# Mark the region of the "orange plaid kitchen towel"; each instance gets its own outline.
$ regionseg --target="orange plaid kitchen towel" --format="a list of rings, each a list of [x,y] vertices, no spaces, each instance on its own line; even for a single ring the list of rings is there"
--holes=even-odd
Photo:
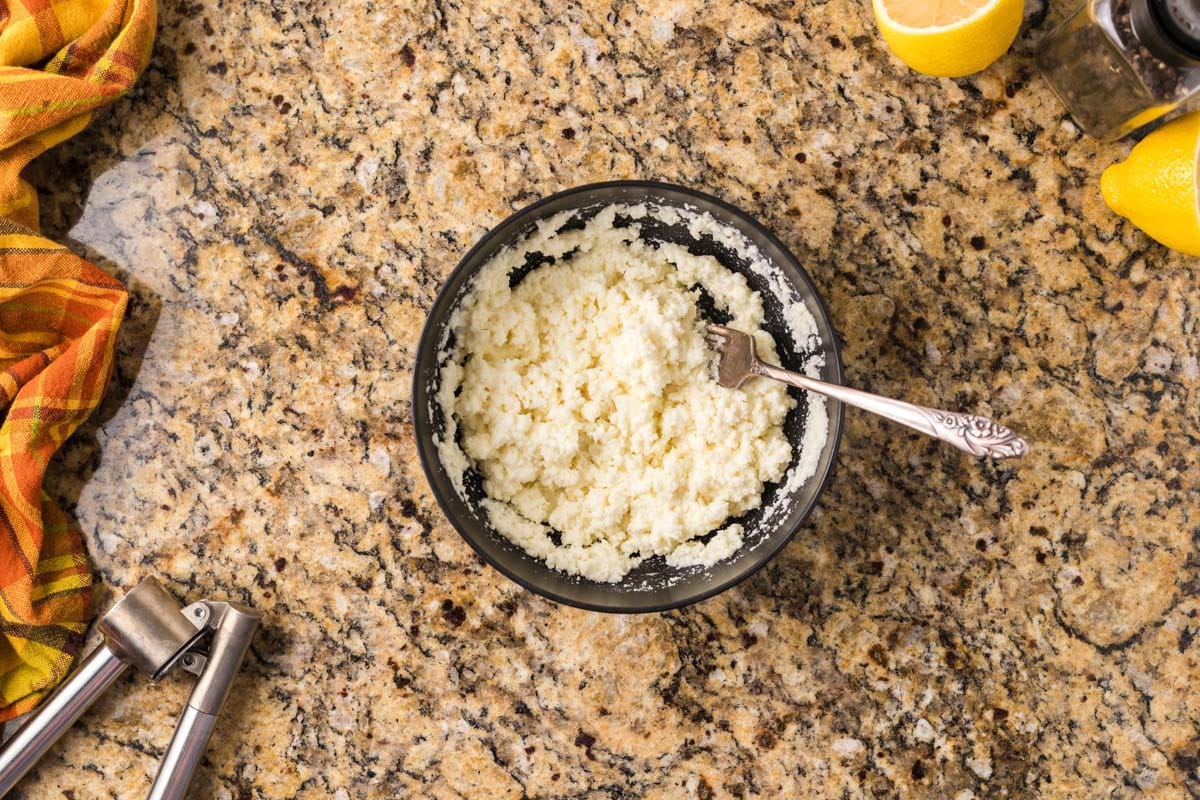
[[[0,722],[30,709],[67,674],[91,618],[91,574],[78,528],[42,491],[44,473],[54,452],[98,405],[112,369],[114,346],[128,297],[121,283],[37,233],[37,195],[19,174],[34,157],[85,128],[94,111],[127,91],[149,59],[156,21],[154,0],[0,0],[0,408],[4,413],[0,437]]]

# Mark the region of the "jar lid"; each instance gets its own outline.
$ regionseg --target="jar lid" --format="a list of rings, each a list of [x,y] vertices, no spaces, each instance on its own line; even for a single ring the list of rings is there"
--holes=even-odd
[[[1132,22],[1138,38],[1156,55],[1171,63],[1182,66],[1200,66],[1200,4],[1193,0],[1143,0],[1132,4]]]

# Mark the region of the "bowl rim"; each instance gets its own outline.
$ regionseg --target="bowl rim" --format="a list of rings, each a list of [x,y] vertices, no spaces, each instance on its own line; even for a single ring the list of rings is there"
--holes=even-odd
[[[434,480],[434,450],[431,436],[422,436],[423,430],[418,429],[417,397],[420,390],[420,355],[428,337],[434,335],[433,312],[444,300],[450,286],[476,253],[492,244],[501,230],[519,218],[533,215],[539,209],[564,197],[613,188],[664,190],[697,198],[739,219],[780,250],[811,288],[817,311],[827,324],[831,333],[829,348],[832,359],[832,383],[845,384],[840,339],[827,305],[811,276],[791,250],[770,230],[742,209],[703,191],[662,181],[644,180],[615,180],[589,183],[561,190],[523,206],[492,226],[459,260],[455,267],[443,280],[427,312],[414,354],[410,409],[417,452],[426,481],[444,517],[482,560],[507,578],[525,589],[559,604],[595,612],[625,614],[656,613],[686,607],[706,600],[750,578],[769,563],[794,539],[811,515],[837,467],[844,420],[844,405],[831,397],[826,406],[833,405],[829,418],[831,455],[811,499],[790,531],[771,550],[764,550],[746,570],[722,582],[714,584],[681,601],[614,606],[583,601],[559,594],[519,575],[488,555],[450,510],[449,502]]]

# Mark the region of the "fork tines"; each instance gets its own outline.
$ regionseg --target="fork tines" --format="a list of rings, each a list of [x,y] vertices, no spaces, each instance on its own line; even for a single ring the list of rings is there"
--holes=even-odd
[[[722,326],[711,324],[706,327],[705,339],[711,345],[718,349],[722,348],[728,344],[728,338],[727,329]]]

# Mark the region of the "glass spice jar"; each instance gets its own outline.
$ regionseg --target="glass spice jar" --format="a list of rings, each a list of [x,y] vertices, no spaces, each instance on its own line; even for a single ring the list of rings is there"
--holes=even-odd
[[[1200,90],[1200,0],[1089,0],[1046,38],[1037,57],[1038,66],[1080,127],[1089,135],[1111,141],[1171,111]]]

